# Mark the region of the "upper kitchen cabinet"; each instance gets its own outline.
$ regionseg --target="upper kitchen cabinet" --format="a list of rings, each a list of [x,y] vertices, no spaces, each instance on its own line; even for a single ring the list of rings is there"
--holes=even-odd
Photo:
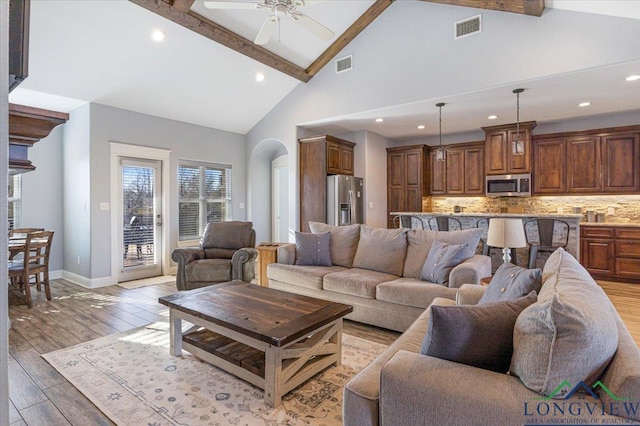
[[[549,194],[573,194],[634,193],[640,191],[640,126],[626,126],[628,127],[603,129],[547,135],[536,136],[533,141],[534,151],[534,194],[540,195]]]
[[[436,150],[432,149],[430,156],[431,171],[430,190],[430,195],[445,195],[464,196],[471,195],[475,196],[480,195],[484,195],[485,190],[484,185],[484,142],[466,143],[449,145],[445,148],[446,154],[446,161],[437,161],[435,158]]]
[[[536,125],[535,121],[520,123],[519,135],[516,131],[518,129],[516,124],[501,125],[482,128],[486,134],[484,155],[485,161],[485,175],[491,175],[531,173],[531,141],[532,131]],[[518,134],[520,139],[523,143],[522,149],[516,152],[514,143]]]
[[[413,145],[403,147],[387,148],[387,206],[389,221],[389,226],[392,226],[391,212],[422,212],[422,198],[428,195],[429,170],[428,163],[428,147],[424,145]]]
[[[354,158],[353,154],[355,143],[327,135],[299,139],[299,173],[300,185],[299,189],[300,213],[300,229],[304,232],[309,232],[308,221],[326,222],[327,213],[326,208],[326,197],[327,175],[336,174],[354,175]]]

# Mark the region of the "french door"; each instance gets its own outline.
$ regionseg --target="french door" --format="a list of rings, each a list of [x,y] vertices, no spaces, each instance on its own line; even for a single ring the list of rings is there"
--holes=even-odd
[[[161,275],[162,271],[162,219],[161,161],[155,160],[119,157],[119,189],[121,210],[120,214],[119,247],[121,247],[118,282],[151,277]]]

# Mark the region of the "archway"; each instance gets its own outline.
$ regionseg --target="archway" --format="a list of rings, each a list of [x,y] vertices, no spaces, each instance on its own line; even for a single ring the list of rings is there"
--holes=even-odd
[[[249,217],[256,231],[256,242],[275,241],[283,237],[272,235],[274,205],[273,200],[274,192],[272,170],[274,160],[278,159],[275,166],[282,165],[282,162],[288,163],[288,149],[282,142],[276,139],[266,139],[258,144],[250,154],[248,175]],[[283,191],[276,191],[280,196],[278,197],[281,204],[289,205],[289,190],[287,184],[287,189]],[[286,228],[291,229],[290,218],[288,218]]]

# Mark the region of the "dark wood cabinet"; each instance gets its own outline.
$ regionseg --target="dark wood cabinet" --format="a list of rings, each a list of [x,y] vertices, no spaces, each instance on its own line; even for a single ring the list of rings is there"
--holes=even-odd
[[[591,273],[594,278],[599,279],[640,283],[640,227],[624,226],[603,226],[581,226],[581,264]]]
[[[533,187],[534,193],[539,194],[557,193],[566,191],[566,146],[565,139],[561,138],[554,138],[533,141],[533,161],[534,165],[533,174]]]
[[[625,127],[536,136],[533,140],[534,152],[534,167],[533,178],[535,195],[554,194],[569,194],[638,193],[640,189],[640,126]]]
[[[393,227],[393,218],[390,212],[417,212],[422,211],[422,198],[428,195],[429,170],[428,163],[429,155],[427,145],[413,145],[404,147],[392,148],[387,148],[387,194],[388,226]]]
[[[472,142],[468,143],[456,144],[447,146],[446,151],[446,161],[436,161],[436,148],[432,148],[430,155],[431,178],[430,183],[430,195],[443,195],[466,196],[471,195],[475,196],[480,195],[484,195],[485,190],[484,185],[484,142]]]
[[[327,174],[339,174],[354,175],[354,149],[355,143],[327,135],[306,138],[299,139],[299,174],[300,186],[299,190],[300,212],[300,229],[304,232],[309,232],[308,221],[327,222],[326,198]]]
[[[326,144],[327,170],[327,174],[336,174],[353,175],[354,171],[354,163],[353,156],[354,144],[350,142],[342,140],[335,140],[338,138],[328,137]]]
[[[516,124],[501,125],[481,128],[485,131],[485,175],[491,175],[531,173],[531,144],[532,130],[536,127],[536,122],[528,122],[520,123],[519,134],[516,131]],[[524,145],[521,153],[516,153],[514,147],[515,136],[518,134]]]

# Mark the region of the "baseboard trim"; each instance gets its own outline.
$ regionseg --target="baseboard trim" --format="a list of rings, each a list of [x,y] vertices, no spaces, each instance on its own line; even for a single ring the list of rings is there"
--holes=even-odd
[[[113,284],[110,276],[91,279],[68,271],[62,271],[60,278],[64,279],[80,286],[91,289],[109,286]]]

